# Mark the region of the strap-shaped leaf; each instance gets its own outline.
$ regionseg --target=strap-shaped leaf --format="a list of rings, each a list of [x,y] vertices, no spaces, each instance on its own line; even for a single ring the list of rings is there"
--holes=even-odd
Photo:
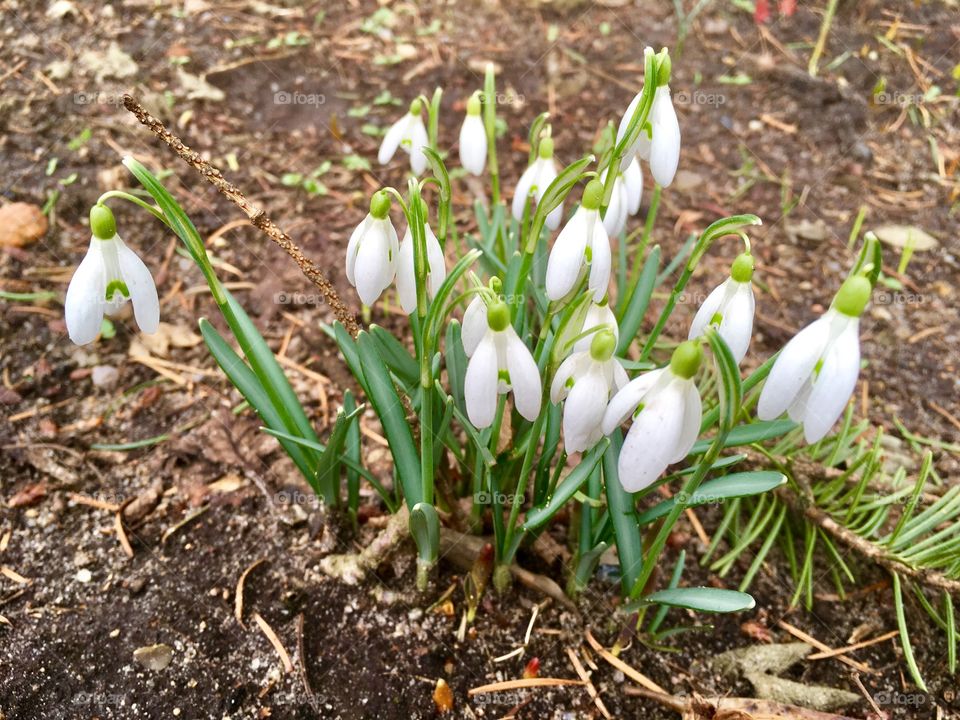
[[[366,331],[360,331],[356,342],[359,357],[367,383],[368,396],[382,424],[394,461],[395,468],[407,502],[411,507],[422,500],[422,493],[420,460],[410,427],[406,419],[403,405],[390,378],[387,368],[380,356],[376,342]]]
[[[439,516],[433,505],[423,502],[419,502],[410,509],[409,528],[418,550],[419,562],[431,565],[436,562],[439,554],[439,539],[440,523]]]
[[[637,335],[652,296],[661,260],[661,249],[659,245],[655,245],[651,250],[647,258],[632,294],[626,302],[619,324],[620,328],[617,355],[624,355],[632,342]]]
[[[658,591],[624,607],[624,612],[633,612],[646,605],[665,605],[712,613],[726,613],[739,612],[755,608],[755,600],[751,595],[739,591],[709,587],[688,587],[684,588],[671,588]]]
[[[389,369],[400,379],[407,388],[415,388],[419,381],[420,369],[416,360],[402,343],[389,331],[375,324],[371,324],[368,329],[370,334],[376,341],[381,351],[381,356]]]
[[[460,322],[452,318],[447,327],[445,342],[445,363],[447,371],[447,379],[450,392],[454,399],[456,408],[462,412],[466,412],[464,382],[467,364],[467,358],[463,348]]]
[[[344,443],[344,457],[358,466],[361,462],[361,438],[360,427],[359,420],[349,423]],[[346,471],[348,507],[355,520],[360,498],[360,473],[348,464]],[[345,412],[350,416],[358,407],[351,389],[346,389],[343,394],[343,405]]]
[[[527,514],[523,526],[523,530],[532,530],[544,524],[563,507],[586,482],[593,471],[602,458],[609,445],[609,440],[603,439],[586,454],[581,461],[558,486],[554,493],[543,506],[531,509]]]
[[[736,426],[729,432],[724,441],[722,448],[737,447],[764,441],[782,436],[798,427],[797,423],[787,419],[780,419],[771,421],[762,421]],[[696,442],[688,456],[700,455],[708,449],[712,441],[710,438]]]
[[[786,482],[786,476],[776,471],[755,471],[732,474],[703,483],[689,498],[685,498],[685,507],[695,507],[700,505],[724,502],[730,499],[761,494],[772,490]],[[677,502],[677,497],[672,497],[639,514],[638,521],[642,526],[667,515]]]
[[[438,338],[440,325],[452,308],[446,306],[461,277],[469,270],[471,266],[482,254],[479,250],[474,249],[466,253],[454,266],[447,275],[437,292],[431,303],[426,317],[424,333],[433,338]]]
[[[629,592],[637,583],[643,562],[642,543],[635,508],[633,494],[625,491],[619,480],[617,465],[622,442],[621,430],[617,429],[610,437],[610,444],[603,455],[603,474],[610,520],[612,524],[621,567],[621,580],[624,593]]]
[[[363,408],[362,404],[348,413],[345,408],[339,408],[333,429],[328,437],[325,450],[321,456],[317,469],[317,483],[326,502],[331,505],[339,505],[339,479],[345,443],[347,439],[349,430],[358,414]]]

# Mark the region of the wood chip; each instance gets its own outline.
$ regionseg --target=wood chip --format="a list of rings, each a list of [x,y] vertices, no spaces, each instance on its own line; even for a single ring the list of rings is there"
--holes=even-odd
[[[270,626],[262,617],[259,613],[255,612],[252,617],[263,633],[272,644],[280,658],[286,673],[290,673],[294,670],[288,654],[276,634]]]
[[[9,579],[19,584],[26,584],[30,583],[30,579],[18,573],[9,567],[4,565],[5,566],[0,566],[0,573]]]

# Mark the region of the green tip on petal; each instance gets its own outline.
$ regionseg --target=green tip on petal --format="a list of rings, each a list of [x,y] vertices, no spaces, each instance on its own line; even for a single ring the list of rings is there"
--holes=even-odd
[[[604,362],[610,359],[613,355],[616,349],[617,341],[612,331],[608,327],[596,332],[590,346],[590,352],[591,356],[595,361]]]
[[[698,370],[702,362],[703,354],[701,347],[698,341],[692,340],[683,343],[678,346],[671,357],[670,368],[673,374],[678,377],[686,379],[692,378]]]
[[[872,293],[872,286],[869,279],[861,275],[856,275],[845,280],[835,297],[833,304],[837,311],[851,317],[860,317],[869,301]]]
[[[480,92],[476,91],[467,101],[467,115],[478,116],[481,114],[481,101]]]
[[[751,281],[754,270],[754,261],[753,256],[749,253],[741,253],[735,260],[731,267],[730,275],[733,280],[739,283],[747,283]]]
[[[554,149],[554,140],[550,137],[545,137],[541,139],[539,146],[539,157],[541,158],[548,159],[553,157]]]
[[[420,116],[422,109],[422,100],[418,97],[413,100],[410,104],[409,109],[409,114],[416,116]]]
[[[510,323],[510,312],[508,306],[503,301],[497,301],[487,306],[487,316],[488,326],[495,331],[500,332],[506,329]]]
[[[389,193],[383,189],[373,194],[370,204],[370,214],[377,219],[383,219],[388,216],[391,206],[391,199]]]
[[[116,234],[116,225],[115,218],[111,210],[106,205],[98,204],[92,207],[90,211],[90,225],[93,235],[99,239],[104,240],[112,239]]]
[[[586,186],[583,193],[582,202],[583,207],[590,210],[595,210],[599,208],[602,202],[604,193],[604,188],[602,183],[594,177]]]

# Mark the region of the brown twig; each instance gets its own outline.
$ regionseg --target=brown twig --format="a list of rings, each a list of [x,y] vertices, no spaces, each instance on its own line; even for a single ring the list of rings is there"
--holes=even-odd
[[[270,219],[264,210],[251,203],[239,188],[224,178],[220,171],[188,146],[177,136],[169,131],[160,120],[149,114],[136,99],[125,93],[123,100],[125,108],[136,116],[138,120],[169,146],[181,159],[192,167],[221,193],[245,213],[250,223],[261,231],[288,254],[300,268],[303,273],[318,289],[336,317],[354,338],[359,332],[359,327],[353,314],[342,300],[325,274],[313,261],[306,257],[298,245]]]

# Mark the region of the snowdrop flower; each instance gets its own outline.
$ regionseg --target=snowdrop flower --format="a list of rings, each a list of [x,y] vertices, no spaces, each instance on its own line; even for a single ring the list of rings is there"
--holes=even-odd
[[[589,267],[588,287],[594,292],[594,301],[599,302],[607,292],[611,268],[611,253],[609,239],[599,212],[603,194],[603,184],[595,179],[589,182],[584,190],[581,205],[559,234],[549,255],[546,273],[546,294],[551,301],[558,301],[573,291]]]
[[[355,287],[364,306],[371,306],[378,300],[384,289],[390,285],[396,273],[399,251],[397,234],[389,218],[391,200],[386,191],[381,190],[372,195],[369,214],[354,231],[349,239],[346,260],[346,274],[349,282]]]
[[[510,313],[506,304],[498,299],[488,305],[478,296],[472,302],[465,313],[462,332],[462,342],[469,360],[464,382],[465,399],[468,418],[477,429],[487,428],[493,423],[499,395],[512,391],[517,412],[531,422],[539,415],[541,404],[541,381],[538,367],[530,351],[520,339],[510,323]]]
[[[487,141],[486,132],[481,115],[481,105],[479,93],[474,93],[467,102],[467,113],[460,132],[459,141],[459,152],[461,165],[466,170],[476,176],[483,175],[487,154]]]
[[[615,340],[619,341],[619,329],[617,319],[608,302],[605,300],[599,303],[591,303],[584,318],[583,324],[578,333],[582,335],[593,329],[605,326],[613,333]],[[588,334],[576,341],[573,347],[573,352],[581,352],[589,349],[593,338],[593,334]]]
[[[107,206],[99,204],[90,209],[90,221],[92,235],[89,249],[74,274],[68,287],[64,304],[66,325],[70,339],[77,345],[85,345],[95,340],[101,329],[104,315],[115,315],[128,300],[132,302],[135,319],[141,331],[148,334],[156,333],[159,325],[159,301],[155,283],[149,270],[140,258],[128,248],[117,234],[114,216]]]
[[[411,102],[408,113],[393,124],[386,132],[379,150],[378,159],[381,165],[387,164],[393,157],[399,147],[410,155],[410,162],[413,173],[418,176],[426,169],[427,159],[422,150],[428,143],[428,133],[421,117],[422,101],[418,98]]]
[[[752,255],[744,253],[737,257],[731,268],[730,277],[710,293],[699,309],[692,323],[688,336],[691,340],[701,336],[708,326],[716,326],[720,335],[729,347],[737,363],[741,362],[748,349],[752,333],[755,305],[755,300],[751,282],[754,266]]]
[[[610,396],[627,384],[628,380],[626,373],[619,361],[613,356],[617,345],[617,338],[609,327],[592,334],[589,350],[572,353],[559,367],[551,386],[551,401],[555,404],[565,400],[562,423],[565,447],[568,454],[586,451],[604,436],[601,426]]]
[[[405,313],[409,315],[417,311],[417,301],[414,244],[409,226],[400,244],[396,282],[400,303]],[[427,296],[430,300],[435,296],[446,276],[445,258],[442,249],[436,236],[428,224],[425,224],[426,245],[428,269]]]
[[[783,349],[772,367],[761,394],[758,405],[758,418],[771,421],[786,411],[791,419],[803,425],[805,439],[809,443],[817,442],[825,436],[842,413],[856,385],[860,368],[859,319],[869,301],[872,288],[871,283],[864,276],[853,276],[845,281],[838,292],[830,309],[818,319],[799,332]]]
[[[680,128],[670,94],[669,83],[671,68],[669,56],[663,53],[656,80],[657,85],[649,115],[650,137],[643,129],[637,139],[627,151],[621,162],[621,170],[625,170],[635,155],[648,161],[655,181],[663,187],[667,187],[672,183],[678,166],[681,140]],[[633,98],[618,127],[617,143],[626,135],[632,117],[642,97],[642,91]]]
[[[553,159],[554,145],[553,138],[545,137],[540,142],[538,152],[538,158],[526,169],[519,179],[512,202],[512,211],[514,218],[518,221],[522,221],[527,198],[532,195],[538,203],[547,188],[557,176],[557,170]],[[554,231],[559,225],[563,213],[561,204],[548,214],[546,222],[547,227]]]
[[[669,366],[643,374],[623,387],[610,401],[602,421],[602,432],[608,435],[633,414],[633,422],[625,438],[618,460],[619,479],[626,492],[637,492],[651,485],[670,464],[680,461],[688,455],[698,436],[702,419],[702,407],[699,392],[693,380],[702,360],[702,351],[698,342],[688,341],[678,346],[673,355]]]
[[[603,224],[609,238],[618,238],[625,229],[630,205],[627,188],[622,174],[618,172],[617,176],[614,181],[610,201],[603,219]],[[607,170],[604,170],[600,175],[601,182],[606,182]]]
[[[638,158],[634,156],[622,174],[626,192],[628,214],[632,216],[639,212],[641,204],[643,192],[643,176],[641,167]]]

